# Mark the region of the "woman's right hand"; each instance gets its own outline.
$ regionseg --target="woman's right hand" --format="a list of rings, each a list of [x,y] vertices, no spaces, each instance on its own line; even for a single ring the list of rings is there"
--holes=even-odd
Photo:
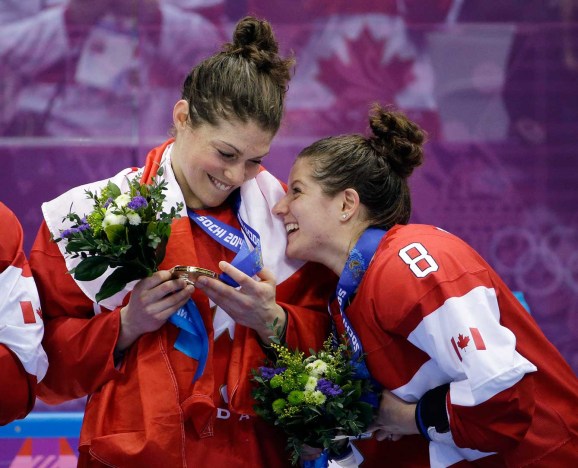
[[[139,281],[132,291],[128,304],[120,310],[121,324],[120,334],[115,351],[123,351],[131,345],[142,334],[155,331],[161,327],[173,313],[186,303],[193,293],[195,288],[191,285],[186,283],[184,279],[173,279],[170,271],[163,270],[156,272],[152,275]]]
[[[374,432],[375,438],[379,441],[385,440],[394,441],[400,440],[404,435],[419,434],[415,420],[415,411],[416,403],[410,403],[406,402],[386,389],[383,389],[381,396],[380,406],[374,421],[368,428],[368,432]]]

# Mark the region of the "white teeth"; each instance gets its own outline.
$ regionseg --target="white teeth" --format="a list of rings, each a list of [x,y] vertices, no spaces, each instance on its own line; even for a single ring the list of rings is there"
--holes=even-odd
[[[234,187],[231,185],[227,185],[223,183],[215,178],[213,176],[209,175],[210,180],[211,180],[215,187],[222,191],[229,191],[229,190]]]
[[[299,227],[297,223],[290,223],[285,226],[287,234],[289,234],[299,229]]]

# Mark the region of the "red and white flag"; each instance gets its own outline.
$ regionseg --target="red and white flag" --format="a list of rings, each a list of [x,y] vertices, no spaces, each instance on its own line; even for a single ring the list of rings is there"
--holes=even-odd
[[[454,337],[451,338],[451,342],[454,349],[461,362],[462,360],[462,353],[466,353],[469,351],[473,351],[474,347],[477,350],[485,350],[486,346],[481,334],[478,328],[469,327],[470,334],[458,334],[457,339]],[[469,343],[473,342],[473,348]]]

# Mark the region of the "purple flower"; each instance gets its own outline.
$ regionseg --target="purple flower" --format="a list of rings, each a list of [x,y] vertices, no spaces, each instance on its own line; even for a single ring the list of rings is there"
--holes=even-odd
[[[105,207],[103,208],[108,208],[109,205],[113,202],[113,198],[109,197],[106,201],[103,206]]]
[[[88,223],[84,222],[84,223],[78,226],[78,232],[86,231],[86,230],[90,229],[90,225]]]
[[[259,371],[261,376],[265,379],[270,379],[274,376],[283,372],[287,369],[282,367],[280,368],[274,368],[262,366],[263,367],[259,367]]]
[[[317,390],[321,391],[325,396],[332,397],[337,396],[343,393],[342,389],[337,385],[326,379],[322,378],[317,381]]]
[[[148,203],[145,197],[141,196],[135,196],[127,205],[128,208],[133,210],[135,211],[139,209],[144,208],[148,205]]]
[[[77,233],[80,232],[80,229],[76,227],[74,227],[65,230],[61,232],[61,236],[64,238],[68,238]]]

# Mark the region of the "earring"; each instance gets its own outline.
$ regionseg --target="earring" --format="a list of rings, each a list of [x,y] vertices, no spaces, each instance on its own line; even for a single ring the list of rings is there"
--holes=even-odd
[[[349,216],[347,215],[349,214],[345,213],[343,214],[342,215],[342,219],[345,219]]]

